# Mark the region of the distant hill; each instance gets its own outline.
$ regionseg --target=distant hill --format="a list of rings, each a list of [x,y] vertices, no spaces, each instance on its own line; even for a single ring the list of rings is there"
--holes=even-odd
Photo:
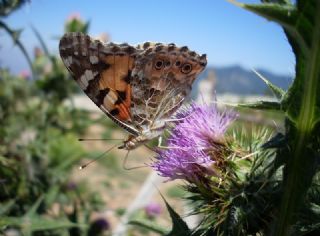
[[[208,67],[200,76],[198,80],[195,85],[195,87],[198,87],[200,82],[208,77],[208,74],[215,75],[216,81],[215,80],[216,85],[215,90],[217,94],[230,93],[240,95],[266,95],[270,94],[270,91],[263,81],[253,72],[238,65],[233,66],[219,67]],[[274,84],[286,90],[287,90],[292,80],[291,76],[282,75],[278,75],[271,72],[267,70],[261,69],[256,69],[257,71]]]

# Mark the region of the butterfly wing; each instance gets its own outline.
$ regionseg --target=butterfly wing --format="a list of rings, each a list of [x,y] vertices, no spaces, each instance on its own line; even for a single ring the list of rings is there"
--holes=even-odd
[[[137,130],[131,125],[132,121],[132,116],[130,111],[131,99],[131,90],[130,81],[136,55],[139,50],[127,44],[115,44],[111,43],[105,44],[97,40],[93,40],[88,36],[81,33],[67,33],[61,38],[59,46],[60,54],[63,61],[75,80],[81,88],[93,102],[115,122],[135,136],[138,135]]]
[[[136,57],[135,66],[132,72],[132,79],[131,83],[132,91],[132,114],[133,120],[137,122],[136,127],[149,130],[156,129],[163,127],[166,121],[170,119],[174,113],[180,106],[190,92],[194,81],[199,74],[203,71],[207,63],[206,59],[206,55],[200,55],[190,50],[186,47],[177,47],[173,44],[154,44],[146,43],[140,46],[144,50]]]

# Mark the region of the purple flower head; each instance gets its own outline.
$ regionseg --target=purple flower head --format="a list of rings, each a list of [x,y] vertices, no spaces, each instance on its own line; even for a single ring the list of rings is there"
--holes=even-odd
[[[68,182],[66,186],[67,190],[72,191],[76,190],[78,186],[77,185],[75,182],[71,181],[69,182]]]
[[[91,223],[89,228],[88,235],[101,235],[103,232],[111,229],[111,226],[108,220],[104,218],[99,218],[97,219]]]
[[[219,112],[214,104],[209,105],[205,104],[201,105],[192,102],[189,109],[178,113],[176,117],[180,120],[172,131],[171,137],[167,141],[168,149],[160,150],[159,149],[157,159],[151,166],[162,176],[167,177],[172,180],[177,179],[184,179],[191,182],[199,181],[205,174],[212,174],[212,168],[210,168],[217,160],[211,154],[209,155],[208,150],[220,148],[216,144],[223,140],[225,132],[232,121],[236,118],[236,114],[234,112],[225,110],[224,112]]]
[[[146,205],[144,209],[147,216],[151,218],[153,218],[161,214],[162,209],[161,208],[160,204],[156,203],[148,203],[150,204]]]
[[[67,21],[70,22],[75,20],[78,21],[82,21],[81,16],[79,12],[76,12],[72,13],[68,16]]]

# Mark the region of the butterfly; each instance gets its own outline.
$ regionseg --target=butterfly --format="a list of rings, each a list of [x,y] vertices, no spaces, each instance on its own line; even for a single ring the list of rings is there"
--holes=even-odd
[[[113,121],[129,133],[128,137],[119,148],[131,150],[157,137],[161,136],[174,114],[190,92],[195,79],[204,69],[207,63],[206,54],[200,55],[186,47],[177,47],[174,43],[168,44],[146,42],[135,47],[125,43],[121,44],[109,43],[105,44],[82,33],[67,33],[61,38],[59,46],[60,55],[64,64],[80,87],[93,102]]]

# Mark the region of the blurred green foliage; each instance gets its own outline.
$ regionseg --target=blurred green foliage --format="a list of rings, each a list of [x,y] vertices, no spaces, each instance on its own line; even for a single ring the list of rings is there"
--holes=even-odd
[[[69,17],[66,22],[65,25],[64,31],[67,32],[78,32],[87,33],[88,31],[89,25],[90,27],[90,22],[88,21],[86,22],[82,20],[79,14],[75,13],[73,15],[69,16]]]
[[[75,108],[71,99],[72,95],[78,92],[77,86],[70,78],[59,57],[50,53],[37,30],[33,29],[42,48],[36,48],[34,52],[34,60],[30,61],[33,74],[23,73],[18,76],[11,75],[8,70],[0,67],[0,235],[14,232],[18,235],[99,235],[108,230],[109,222],[91,222],[92,212],[98,212],[105,206],[98,193],[93,192],[85,183],[72,181],[72,171],[78,164],[79,160],[87,154],[78,141],[79,136],[84,134],[90,124],[96,121],[91,118],[88,112]],[[0,1],[0,17],[6,16],[23,5],[27,1]],[[77,18],[66,21],[65,31],[87,31],[89,24]],[[19,37],[21,33],[12,29],[0,19],[0,27],[10,34],[19,47],[24,49]],[[69,105],[65,105],[67,100]]]

